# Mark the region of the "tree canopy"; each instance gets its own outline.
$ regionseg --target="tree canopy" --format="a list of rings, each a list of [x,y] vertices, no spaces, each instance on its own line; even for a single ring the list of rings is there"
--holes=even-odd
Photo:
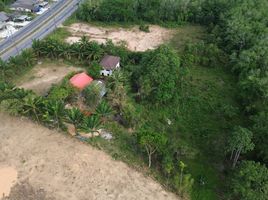
[[[243,161],[237,170],[235,170],[232,180],[231,185],[233,196],[237,198],[237,199],[250,200],[267,200],[268,194],[268,170],[265,165],[262,165],[253,161]]]
[[[231,159],[233,159],[233,167],[235,167],[240,155],[240,153],[245,153],[253,149],[254,148],[254,144],[252,143],[252,139],[253,135],[251,131],[245,128],[238,126],[236,127],[235,127],[230,138],[228,140],[228,145],[227,147],[229,152],[231,152]],[[235,152],[235,156],[234,154]]]
[[[182,72],[181,73],[182,68],[180,68],[180,60],[174,50],[168,46],[162,46],[157,49],[153,51],[148,52],[143,58],[141,64],[142,68],[139,79],[140,89],[141,95],[146,99],[153,102],[158,103],[166,103],[174,98],[175,94],[177,93],[180,86],[180,79]]]

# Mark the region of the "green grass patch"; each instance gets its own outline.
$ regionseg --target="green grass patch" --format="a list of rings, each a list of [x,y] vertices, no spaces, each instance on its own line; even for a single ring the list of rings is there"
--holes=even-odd
[[[175,27],[177,31],[176,32],[174,36],[169,43],[172,47],[180,52],[184,49],[184,47],[187,42],[191,42],[194,43],[199,41],[205,38],[206,37],[205,28],[199,25],[191,25],[187,24],[187,25],[176,27]]]
[[[47,37],[49,38],[53,38],[59,41],[64,41],[67,37],[71,36],[71,33],[67,30],[68,29],[64,27],[60,27],[58,28],[54,31],[52,31],[54,32]]]

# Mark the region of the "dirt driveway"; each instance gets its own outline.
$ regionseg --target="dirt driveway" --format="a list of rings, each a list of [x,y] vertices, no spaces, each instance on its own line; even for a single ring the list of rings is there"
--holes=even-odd
[[[167,192],[156,182],[132,169],[122,162],[113,160],[112,158],[103,152],[95,149],[88,145],[82,143],[77,140],[35,124],[25,119],[19,119],[0,113],[0,166],[10,167],[16,170],[18,174],[17,183],[11,190],[10,196],[10,200],[99,200],[120,199],[125,200],[129,199],[134,200],[158,200],[179,199],[174,194]]]

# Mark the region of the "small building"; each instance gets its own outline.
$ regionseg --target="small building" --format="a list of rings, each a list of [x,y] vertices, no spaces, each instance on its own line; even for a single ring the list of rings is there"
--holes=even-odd
[[[9,18],[6,14],[5,12],[0,12],[0,23],[3,23],[8,21],[9,19]]]
[[[100,97],[106,96],[105,95],[107,92],[107,90],[104,82],[100,80],[95,80],[91,83],[94,84],[95,87],[97,87],[100,93]]]
[[[100,66],[102,67],[102,71],[101,69],[100,73],[103,77],[104,76],[111,76],[114,70],[116,70],[120,68],[120,57],[108,55],[107,55],[105,56],[104,56],[100,63]]]
[[[73,76],[70,80],[70,83],[75,87],[81,90],[82,90],[93,82],[93,78],[89,76],[84,72],[77,74]]]
[[[31,21],[31,17],[30,17],[26,15],[22,15],[17,17],[16,17],[12,20],[15,22],[20,22],[23,23],[21,22]]]
[[[11,4],[10,9],[11,10],[13,10],[25,12],[38,12],[40,10],[39,1],[35,0],[17,0],[15,3]]]

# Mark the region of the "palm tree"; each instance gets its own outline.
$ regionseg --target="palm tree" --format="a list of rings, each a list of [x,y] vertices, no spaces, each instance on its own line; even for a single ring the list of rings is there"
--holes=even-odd
[[[82,112],[77,108],[71,108],[73,109],[67,110],[66,114],[66,118],[67,122],[73,123],[72,124],[76,127],[74,128],[79,128],[77,127],[81,126],[82,123],[84,119],[84,116]]]
[[[101,57],[102,57],[104,53],[103,50],[97,42],[93,41],[89,43],[88,48],[87,50],[89,54],[88,55],[87,59],[91,61],[99,61]]]
[[[36,60],[35,54],[34,54],[32,50],[26,49],[28,50],[24,50],[20,56],[22,57],[22,59],[24,67],[31,67],[35,64]]]
[[[1,84],[0,85],[0,89],[1,93],[0,98],[0,103],[4,100],[12,99],[16,99],[20,100],[27,96],[30,92],[20,88],[16,88],[12,85],[6,84],[7,83],[3,83]]]
[[[108,82],[108,87],[113,90],[118,86],[124,83],[125,83],[126,79],[125,75],[120,71],[116,71],[112,74],[113,75],[109,77]]]
[[[42,42],[39,40],[33,40],[33,42],[32,47],[36,55],[39,57],[43,55],[42,46]]]
[[[30,116],[34,116],[36,120],[40,123],[39,117],[41,109],[42,109],[44,100],[43,99],[42,97],[36,96],[32,94],[28,95],[23,99],[23,114]]]
[[[0,91],[3,92],[10,90],[12,90],[16,87],[13,85],[8,83],[2,82],[0,82]]]
[[[84,118],[83,123],[81,127],[82,130],[86,132],[95,132],[97,130],[101,127],[101,121],[99,117],[100,116],[94,115],[92,115],[92,116]]]
[[[20,72],[22,63],[23,63],[22,58],[20,55],[19,56],[13,57],[10,58],[8,62],[8,64],[12,70],[14,74],[18,74]]]
[[[1,77],[0,81],[2,79],[4,81],[6,81],[7,76],[11,73],[12,73],[12,70],[8,64],[1,59],[0,60],[0,67]]]
[[[77,50],[79,50],[78,57],[79,60],[87,59],[88,56],[87,56],[89,53],[88,48],[90,44],[90,43],[87,37],[86,36],[82,36],[82,37],[78,43],[77,46],[78,46]]]
[[[53,127],[57,127],[58,129],[63,126],[63,120],[65,116],[66,112],[64,105],[62,101],[50,100],[48,100],[45,102],[45,106],[42,117],[43,122],[44,122],[50,126]]]
[[[110,116],[113,112],[112,108],[110,106],[106,101],[102,101],[97,107],[96,110],[96,114],[102,117],[106,117]]]

